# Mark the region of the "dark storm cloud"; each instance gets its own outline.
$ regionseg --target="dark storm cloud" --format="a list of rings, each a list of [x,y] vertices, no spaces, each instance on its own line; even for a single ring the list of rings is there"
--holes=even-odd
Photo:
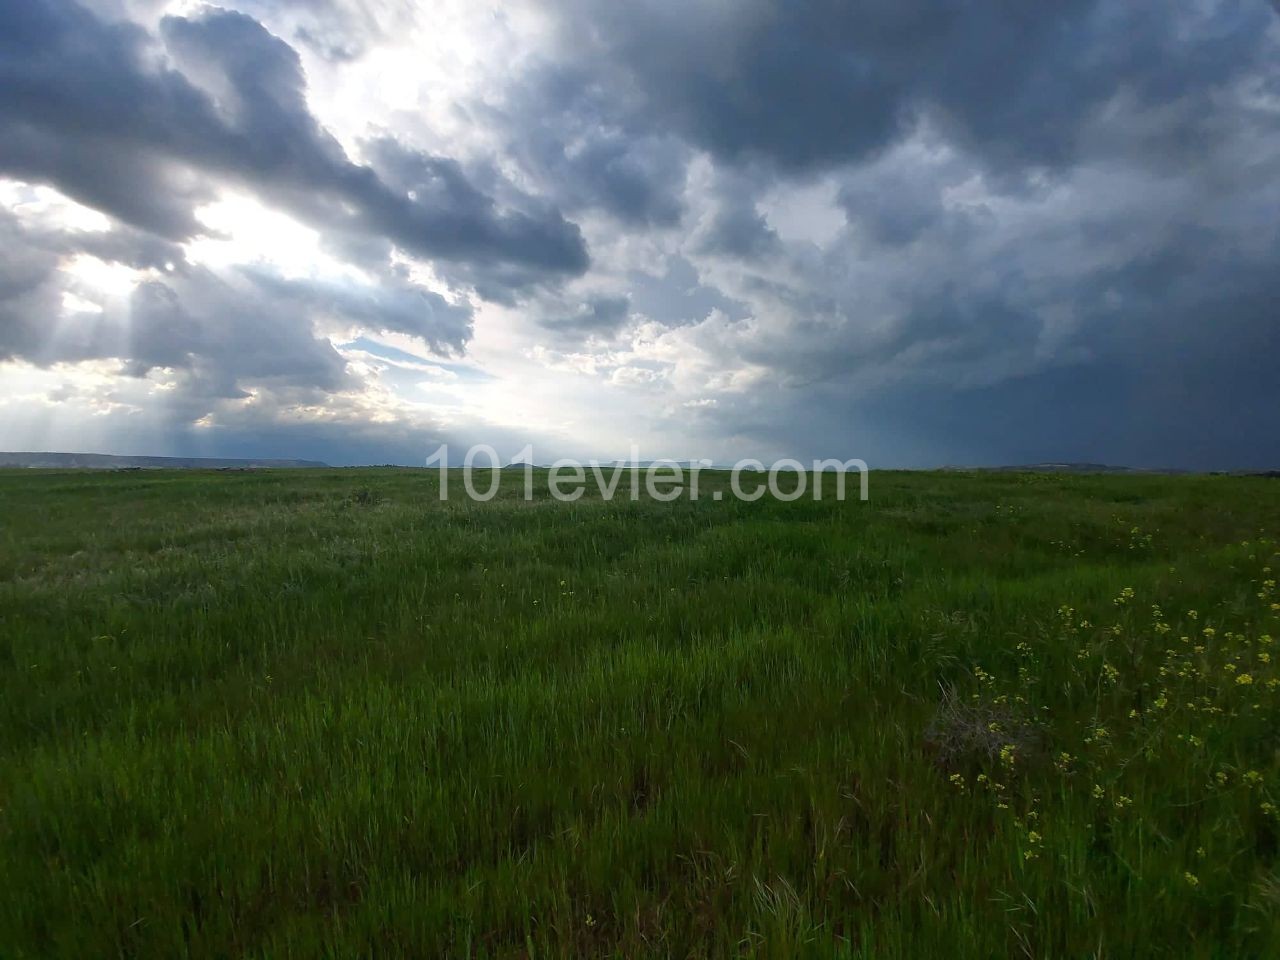
[[[943,383],[895,387],[853,400],[836,394],[827,410],[841,414],[822,420],[828,430],[841,431],[833,425],[841,417],[856,418],[889,436],[909,440],[917,449],[895,461],[912,465],[1026,463],[1053,461],[1098,462],[1142,467],[1196,469],[1274,469],[1280,461],[1274,378],[1268,358],[1244,354],[1191,364],[1159,362],[1137,366],[1120,360],[1056,367],[987,384],[959,388]]]
[[[1216,224],[1197,223],[1198,208],[1172,205],[1161,195],[1136,206],[1156,222],[1145,222],[1134,209],[1086,211],[1057,224],[1047,216],[1025,238],[999,223],[985,227],[938,218],[910,235],[911,249],[879,239],[869,249],[852,236],[818,261],[793,261],[785,281],[748,273],[740,282],[742,295],[762,315],[784,318],[784,322],[763,327],[736,347],[743,359],[770,367],[780,380],[794,385],[832,381],[850,384],[861,394],[900,381],[969,387],[1032,374],[1052,366],[1127,365],[1136,382],[1157,366],[1173,381],[1203,367],[1211,357],[1220,373],[1275,349],[1280,332],[1273,306],[1280,296],[1275,264],[1280,261],[1280,228],[1244,216]],[[1269,195],[1247,191],[1217,199],[1215,207],[1256,201],[1262,210],[1280,210],[1274,189]],[[1221,413],[1230,410],[1231,377],[1222,379]]]
[[[367,148],[389,182],[396,185],[396,192],[368,206],[375,231],[395,238],[403,234],[427,237],[443,249],[434,251],[423,245],[408,247],[424,256],[458,260],[466,264],[504,264],[548,273],[580,273],[587,268],[586,254],[579,231],[539,200],[526,198],[534,212],[498,211],[493,199],[472,185],[462,167],[452,159],[425,155],[386,138],[368,143]],[[402,193],[413,201],[407,205],[398,202]]]
[[[946,0],[823,0],[784,4],[753,0],[731,4],[687,4],[660,0],[623,4],[602,0],[567,0],[559,5],[565,55],[580,62],[592,57],[601,75],[657,127],[672,128],[724,160],[765,159],[787,170],[804,170],[872,157],[924,117],[1001,169],[1069,165],[1083,154],[1085,127],[1098,122],[1116,125],[1110,150],[1169,154],[1172,164],[1192,156],[1215,133],[1214,98],[1231,80],[1246,75],[1268,55],[1266,32],[1272,12],[1259,2],[1218,4],[1211,11],[1089,0],[1029,4],[1015,0],[978,4]],[[1132,126],[1129,116],[1153,117],[1152,125]]]
[[[566,49],[587,50],[630,121],[674,129],[711,154],[716,174],[697,202],[702,218],[682,251],[696,263],[700,282],[746,305],[754,320],[744,327],[707,324],[708,351],[729,368],[746,363],[765,371],[774,397],[812,396],[814,435],[839,436],[842,418],[858,410],[961,460],[966,443],[977,460],[1068,457],[1176,463],[1197,466],[1280,461],[1280,389],[1259,360],[1278,349],[1276,265],[1280,261],[1280,32],[1270,5],[1228,2],[1176,7],[1108,2],[1050,4],[868,3],[621,5],[570,2],[561,6]],[[824,179],[831,184],[844,226],[821,248],[782,239],[760,201],[771,187],[806,187]],[[729,435],[779,438],[791,416],[755,409],[750,431],[742,408],[728,403],[707,414]],[[905,456],[911,447],[879,432],[881,449]],[[1063,385],[1075,382],[1081,397],[1065,403]],[[1105,455],[1087,456],[1091,434]]]
[[[201,232],[191,209],[213,193],[210,177],[239,183],[256,191],[266,201],[327,229],[386,238],[416,255],[511,270],[512,282],[530,282],[539,275],[580,274],[587,266],[586,250],[578,229],[547,207],[533,212],[504,210],[470,184],[456,162],[381,145],[375,154],[394,161],[395,174],[414,167],[412,192],[394,186],[376,169],[354,163],[309,112],[305,102],[305,82],[296,52],[244,14],[214,9],[195,19],[166,17],[160,25],[165,48],[178,68],[165,64],[144,30],[129,24],[107,24],[67,0],[6,5],[0,14],[0,171],[57,187],[68,195],[131,224],[175,240]]]
[[[618,74],[617,87],[635,86],[645,99],[640,107],[717,155],[732,158],[766,153],[788,166],[801,167],[820,160],[863,153],[886,141],[899,125],[900,83],[872,58],[861,56],[853,43],[856,17],[842,5],[812,4],[775,5],[760,3],[690,5],[663,2],[622,4],[584,0],[562,4],[566,44],[599,59],[603,69]]]
[[[757,305],[793,298],[789,315],[806,317],[730,345],[746,361],[767,365],[774,379],[780,412],[795,404],[807,408],[808,446],[794,451],[806,455],[823,451],[820,439],[876,460],[917,465],[1075,460],[1192,468],[1265,467],[1280,463],[1280,391],[1273,370],[1280,343],[1275,304],[1280,302],[1280,227],[1260,219],[1280,211],[1275,189],[1216,196],[1192,187],[1186,196],[1208,204],[1216,216],[1208,217],[1195,205],[1166,207],[1157,196],[1136,205],[1157,221],[1147,223],[1129,208],[1105,217],[1105,208],[1063,223],[1058,237],[1042,222],[1018,251],[1017,235],[981,254],[976,239],[962,253],[925,229],[908,256],[909,290],[888,279],[886,294],[867,311],[877,322],[863,323],[857,289],[828,274],[825,281],[761,293]],[[718,419],[724,430],[747,431],[750,408],[729,407]]]
[[[631,226],[671,226],[678,222],[683,210],[680,193],[683,183],[684,145],[668,138],[630,138],[624,134],[602,130],[594,130],[586,133],[573,148],[566,147],[566,140],[573,141],[562,133],[529,142],[531,149],[542,149],[535,163],[561,191],[569,209],[599,207]]]
[[[86,204],[108,211],[126,222],[171,237],[187,236],[198,229],[190,207],[209,196],[208,191],[165,161],[164,153],[193,154],[201,141],[216,140],[220,129],[207,98],[171,71],[144,72],[145,33],[130,24],[104,24],[82,9],[67,2],[5,4],[0,12],[0,170],[24,178],[53,183]]]
[[[510,132],[506,150],[538,178],[543,188],[569,210],[592,208],[603,210],[633,228],[668,227],[678,223],[683,212],[684,173],[690,150],[680,137],[658,126],[640,127],[628,121],[628,115],[617,98],[619,92],[600,86],[591,71],[568,62],[538,65],[508,90],[502,107],[486,106],[483,112],[491,122]]]

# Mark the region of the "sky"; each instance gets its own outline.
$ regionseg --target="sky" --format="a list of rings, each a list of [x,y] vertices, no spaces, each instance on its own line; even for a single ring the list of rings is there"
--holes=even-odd
[[[506,460],[531,443],[535,460],[626,457],[634,443],[644,458],[861,458],[874,468],[1074,461],[1197,469],[1280,468],[1280,7],[1265,0],[1054,0],[629,0],[224,0],[24,0],[0,4],[0,448],[188,456],[299,457],[335,463],[421,463],[444,442],[456,460],[473,444],[489,444]]]

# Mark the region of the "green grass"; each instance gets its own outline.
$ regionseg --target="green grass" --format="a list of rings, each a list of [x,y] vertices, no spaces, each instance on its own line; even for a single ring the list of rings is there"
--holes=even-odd
[[[1264,567],[1279,569],[1280,483],[1264,479],[875,473],[869,502],[716,502],[705,495],[728,480],[705,476],[699,502],[523,502],[517,477],[489,504],[437,499],[435,474],[407,469],[279,472],[0,473],[0,958],[426,956],[1258,957],[1280,955],[1279,693],[1266,635],[1280,636]]]

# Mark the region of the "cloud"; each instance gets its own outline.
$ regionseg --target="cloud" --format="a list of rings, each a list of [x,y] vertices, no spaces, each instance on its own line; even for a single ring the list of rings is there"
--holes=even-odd
[[[684,171],[692,152],[682,139],[659,127],[640,128],[626,123],[614,91],[600,86],[592,74],[569,63],[540,63],[500,95],[501,105],[487,104],[484,114],[502,131],[506,151],[538,179],[540,187],[570,210],[596,209],[604,212],[633,229],[675,226],[683,214]]]
[[[327,230],[388,241],[415,255],[488,269],[489,283],[529,284],[543,278],[580,274],[589,263],[580,231],[552,209],[504,210],[474,186],[455,160],[417,153],[387,140],[371,145],[370,153],[386,170],[355,163],[307,109],[305,82],[297,52],[245,14],[213,8],[194,18],[164,17],[159,28],[163,46],[135,24],[104,22],[67,0],[44,0],[40,3],[8,5],[0,15],[5,56],[0,67],[0,170],[29,181],[50,183],[66,194],[136,227],[179,241],[201,233],[193,208],[213,197],[211,177],[252,189],[267,202]]]
[[[760,176],[757,170],[754,176],[738,171],[720,171],[714,177],[707,194],[707,210],[694,232],[692,247],[696,253],[714,256],[723,256],[752,261],[778,255],[783,251],[779,236],[759,210],[757,200],[770,179]]]
[[[1000,170],[1071,165],[1103,138],[1109,151],[1188,157],[1218,128],[1210,108],[1235,81],[1254,74],[1271,52],[1267,34],[1272,14],[1260,4],[1199,5],[1176,10],[1154,5],[1078,0],[1049,4],[965,4],[947,0],[832,0],[781,5],[755,0],[732,4],[689,4],[663,0],[618,4],[602,0],[565,0],[557,5],[563,58],[593,63],[598,82],[626,92],[624,103],[653,127],[679,130],[685,138],[726,161],[766,160],[787,171],[801,171],[872,159],[925,119]],[[1157,120],[1150,124],[1127,122],[1144,116]]]
[[[114,369],[121,394],[154,408],[150,423],[161,432],[280,414],[293,409],[301,420],[327,421],[334,403],[376,420],[391,410],[417,423],[422,417],[385,394],[376,371],[356,370],[330,343],[363,333],[409,335],[439,354],[460,353],[472,333],[472,309],[465,296],[448,299],[417,280],[418,264],[432,264],[437,276],[509,302],[523,290],[583,272],[588,262],[581,234],[550,205],[488,175],[503,200],[481,188],[459,162],[381,137],[366,144],[366,165],[355,162],[311,114],[299,55],[245,14],[210,7],[194,17],[163,17],[155,34],[126,19],[102,19],[73,3],[52,0],[0,10],[0,173],[55,187],[62,196],[109,215],[101,230],[71,230],[56,218],[0,213],[6,256],[0,266],[0,360],[64,372],[69,379],[48,395],[70,397],[90,370]],[[268,263],[208,265],[192,258],[192,239],[224,239],[204,223],[203,210],[229,186],[254,193],[262,203],[321,229],[323,246],[356,265],[358,274],[287,276]],[[91,415],[123,406],[104,400]]]
[[[616,332],[628,318],[631,300],[624,296],[595,295],[590,297],[566,315],[550,317],[542,321],[543,325],[553,330],[580,335],[610,335]]]
[[[285,0],[250,0],[240,5],[243,11],[261,20],[278,16],[291,24],[291,35],[326,59],[339,62],[354,60],[414,24],[417,7],[411,0]]]
[[[359,285],[349,282],[286,279],[262,270],[247,270],[257,292],[269,298],[277,308],[308,316],[316,323],[350,327],[373,333],[400,333],[423,340],[437,354],[461,353],[471,333],[471,311],[468,306],[452,304],[439,294],[385,275],[372,285]]]
[[[349,281],[285,278],[263,267],[233,267],[217,270],[184,261],[180,249],[126,228],[87,235],[46,225],[26,226],[13,214],[0,212],[0,242],[15,253],[0,264],[0,360],[24,360],[44,367],[101,360],[119,360],[121,375],[141,379],[160,372],[172,377],[169,403],[193,421],[210,412],[221,400],[264,394],[312,401],[327,394],[363,390],[367,385],[352,373],[323,330],[336,336],[351,331],[394,332],[420,339],[438,353],[460,352],[471,332],[471,310],[389,274],[368,286]],[[76,268],[88,255],[98,274],[124,274],[118,291],[80,280]]]
[[[343,361],[326,340],[315,336],[309,316],[298,308],[300,298],[259,282],[250,274],[219,276],[204,268],[182,265],[172,273],[149,271],[128,280],[129,291],[113,293],[78,286],[75,274],[60,270],[56,242],[41,248],[20,234],[9,219],[3,232],[24,255],[11,261],[0,278],[0,359],[20,358],[44,365],[102,359],[120,360],[130,375],[141,377],[158,368],[186,371],[204,396],[241,396],[246,384],[294,385],[322,390],[342,388],[346,383]],[[63,302],[65,293],[72,293],[77,303],[93,303],[95,310],[67,310]]]

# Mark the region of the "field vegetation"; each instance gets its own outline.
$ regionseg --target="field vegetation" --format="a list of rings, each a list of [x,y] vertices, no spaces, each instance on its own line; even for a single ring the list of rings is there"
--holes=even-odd
[[[699,501],[523,501],[517,473],[491,503],[437,499],[433,472],[376,469],[231,472],[0,472],[0,957],[994,957],[1280,957],[1280,483],[1266,478],[873,473],[870,502],[712,500],[728,476],[705,474]]]

